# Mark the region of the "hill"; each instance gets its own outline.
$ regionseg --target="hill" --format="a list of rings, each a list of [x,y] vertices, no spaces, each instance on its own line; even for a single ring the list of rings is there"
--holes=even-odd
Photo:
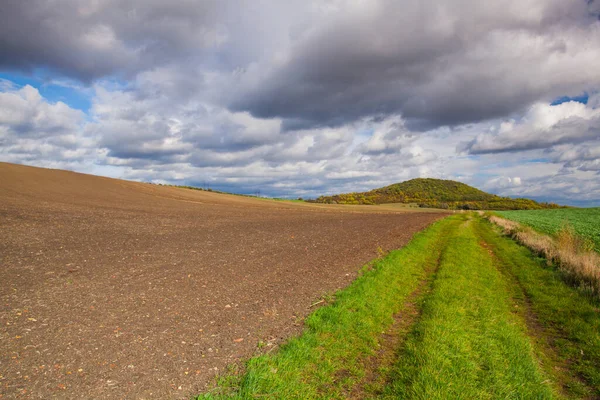
[[[341,194],[330,196],[322,196],[316,199],[317,203],[340,204],[365,204],[370,205],[392,203],[416,204],[421,207],[427,207],[447,209],[469,209],[502,210],[558,208],[558,205],[551,203],[540,203],[530,199],[520,198],[516,199],[490,194],[460,182],[449,180],[426,178],[418,178],[372,190],[367,192]]]

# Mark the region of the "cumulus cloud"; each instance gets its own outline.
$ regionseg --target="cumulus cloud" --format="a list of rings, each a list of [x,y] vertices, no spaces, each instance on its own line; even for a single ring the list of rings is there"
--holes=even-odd
[[[401,149],[405,147],[415,140],[415,135],[404,126],[404,121],[398,117],[393,117],[386,120],[375,130],[367,141],[359,146],[357,150],[361,153],[367,155],[374,155],[398,153]]]
[[[466,151],[473,154],[495,153],[548,148],[552,146],[567,143],[577,143],[600,138],[600,108],[594,108],[578,102],[572,101],[556,105],[552,105],[540,103],[534,104],[520,121],[511,120],[503,122],[491,132],[482,133],[470,142],[463,143],[458,146],[458,151]]]
[[[557,146],[550,151],[550,161],[564,165],[564,169],[577,169],[583,171],[595,171],[600,172],[600,140],[591,141],[581,145],[567,145]]]
[[[518,193],[523,196],[544,200],[551,199],[560,203],[587,206],[595,204],[600,196],[600,182],[595,174],[579,171],[570,171],[557,174],[543,174],[537,177],[529,179],[526,186],[520,188]],[[510,189],[507,193],[514,194]]]
[[[485,189],[497,192],[507,188],[512,188],[521,186],[522,182],[521,177],[514,177],[501,176],[494,178],[487,181],[484,186]]]
[[[60,161],[82,161],[89,155],[94,144],[92,140],[82,135],[85,117],[81,111],[73,109],[61,102],[51,103],[42,97],[38,90],[28,85],[21,88],[14,85],[5,85],[0,92],[0,153],[5,161],[32,163],[47,165],[63,165]]]
[[[121,165],[131,162],[140,165],[140,160],[145,160],[149,163],[188,163],[196,167],[248,165],[258,160],[276,164],[294,161],[316,162],[337,157],[347,152],[353,141],[353,131],[349,126],[320,130],[300,130],[292,132],[282,132],[280,120],[255,118],[247,112],[234,112],[194,97],[172,102],[176,88],[163,78],[162,85],[156,85],[145,80],[138,81],[128,88],[112,89],[97,84],[96,93],[90,113],[93,121],[87,128],[89,134],[98,138],[99,145],[107,149],[109,162]],[[153,95],[146,95],[151,89]]]

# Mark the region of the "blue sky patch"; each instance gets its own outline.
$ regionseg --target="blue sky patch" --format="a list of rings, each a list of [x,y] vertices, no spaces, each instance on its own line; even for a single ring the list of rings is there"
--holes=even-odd
[[[551,102],[552,107],[553,106],[558,105],[566,102],[573,101],[578,102],[583,104],[587,104],[589,97],[590,96],[586,93],[581,95],[572,97],[566,96],[564,96],[557,98]]]
[[[72,108],[80,110],[87,113],[91,105],[92,89],[83,87],[76,83],[66,80],[56,80],[45,77],[41,73],[37,73],[32,76],[15,73],[0,72],[0,79],[4,79],[14,83],[20,87],[29,85],[37,89],[46,100],[52,103],[60,101],[68,105]]]

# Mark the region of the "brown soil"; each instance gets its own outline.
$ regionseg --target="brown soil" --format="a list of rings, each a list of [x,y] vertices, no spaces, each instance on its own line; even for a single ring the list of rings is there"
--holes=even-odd
[[[202,390],[226,365],[253,355],[260,341],[279,342],[302,329],[297,322],[311,311],[310,306],[322,295],[337,290],[355,279],[359,267],[383,251],[403,246],[414,233],[446,214],[413,212],[376,207],[342,207],[278,202],[110,179],[80,174],[0,163],[0,398],[185,398]]]

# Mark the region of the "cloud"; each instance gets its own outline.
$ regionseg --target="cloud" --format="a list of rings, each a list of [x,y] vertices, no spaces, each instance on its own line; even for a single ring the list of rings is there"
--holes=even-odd
[[[266,65],[259,72],[250,71],[240,79],[243,90],[230,104],[236,110],[247,110],[261,118],[278,117],[293,128],[299,126],[337,126],[360,118],[401,113],[411,126],[425,128],[442,125],[456,125],[500,117],[523,109],[533,101],[581,91],[600,83],[600,73],[589,68],[600,56],[600,25],[585,2],[539,1],[511,1],[500,4],[463,0],[424,5],[416,2],[379,0],[370,2],[334,2],[289,44],[278,62]]]
[[[598,200],[600,197],[600,182],[595,175],[587,172],[575,171],[556,174],[544,174],[535,178],[529,179],[526,186],[519,189],[518,193],[522,196],[536,198],[542,200],[550,200],[565,204],[580,204],[586,206],[594,205],[598,206]]]
[[[567,143],[572,144],[600,138],[600,108],[594,108],[578,102],[571,101],[552,106],[548,104],[537,103],[532,106],[520,121],[511,120],[501,123],[494,131],[480,134],[474,139],[468,142],[461,143],[458,147],[458,151],[465,151],[471,154],[497,153],[513,151],[520,151],[549,148],[553,146]]]
[[[210,1],[196,2],[180,1],[167,4],[161,1],[115,0],[99,0],[84,2],[73,0],[62,0],[51,2],[36,0],[25,2],[17,0],[6,0],[3,4],[0,20],[0,67],[31,70],[40,67],[48,68],[85,81],[113,74],[129,74],[147,69],[151,65],[167,63],[175,57],[184,57],[191,52],[195,56],[203,56],[203,49],[217,47],[227,41],[227,33],[218,23],[220,11],[228,6],[224,2]]]
[[[310,137],[310,131],[284,135],[280,130],[281,122],[275,119],[266,120],[255,118],[246,112],[232,112],[224,108],[210,104],[193,97],[172,102],[173,91],[179,91],[171,85],[171,81],[163,76],[161,81],[164,88],[144,79],[139,80],[126,89],[110,89],[98,84],[91,112],[93,121],[87,129],[99,139],[99,144],[108,150],[109,162],[123,165],[125,160],[146,160],[158,163],[189,163],[198,167],[244,165],[259,159],[274,161],[315,158],[319,151],[311,152],[311,157],[306,154],[316,144],[326,144],[330,152],[335,146],[335,136],[327,132],[319,132],[319,138]],[[152,95],[146,94],[152,90]]]
[[[405,147],[415,140],[415,135],[406,128],[403,120],[398,117],[393,117],[383,121],[379,128],[373,132],[370,138],[364,143],[357,147],[357,151],[363,154],[374,156],[384,154],[390,154],[397,153]]]
[[[490,190],[496,192],[503,189],[510,188],[518,187],[522,185],[522,181],[520,177],[514,177],[501,176],[491,179],[485,183],[484,187],[486,190]]]
[[[583,171],[596,171],[600,173],[600,139],[595,141],[591,141],[584,144],[575,146],[569,145],[556,146],[550,153],[550,160],[555,163],[559,163],[563,165],[565,169],[575,169]]]
[[[0,155],[6,161],[25,163],[34,163],[40,165],[67,165],[63,162],[81,162],[93,152],[93,140],[82,135],[82,130],[85,123],[85,116],[81,111],[73,109],[61,102],[51,103],[42,97],[38,90],[28,85],[20,88],[13,84],[5,86],[0,92]]]

